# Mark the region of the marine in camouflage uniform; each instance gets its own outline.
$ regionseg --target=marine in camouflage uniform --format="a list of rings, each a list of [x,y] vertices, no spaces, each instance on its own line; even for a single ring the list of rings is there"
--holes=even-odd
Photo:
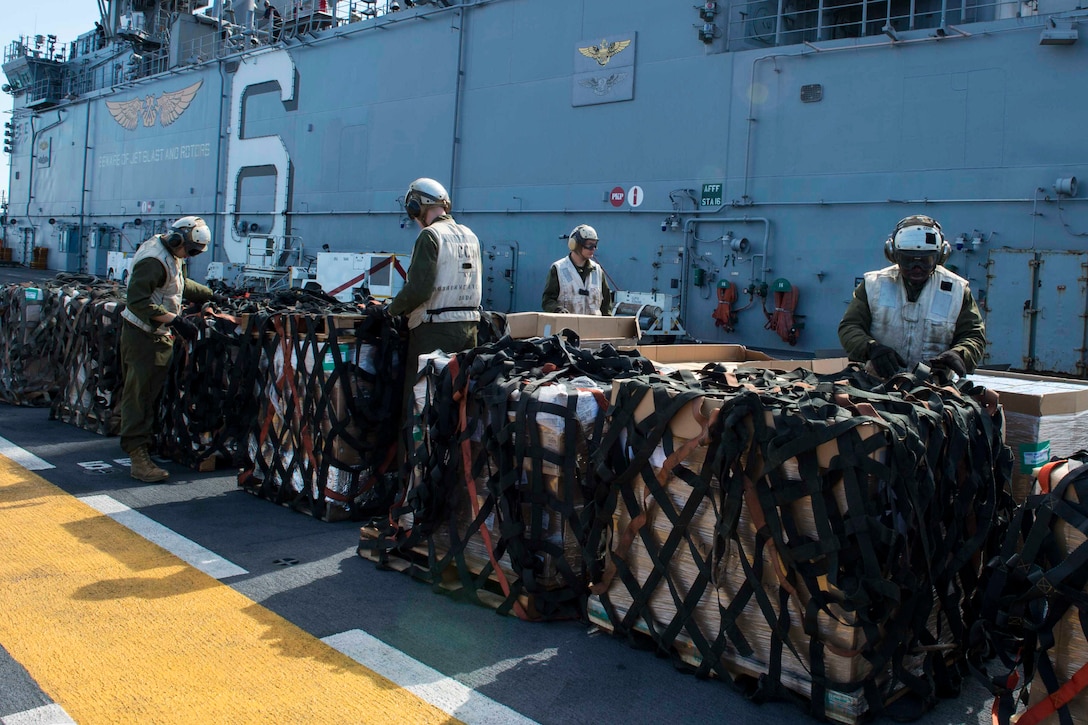
[[[204,251],[211,236],[207,226],[200,217],[185,217],[176,221],[170,232],[150,238],[140,246],[136,253],[127,287],[127,305],[121,316],[125,319],[121,334],[121,365],[124,384],[120,408],[120,446],[131,457],[131,477],[147,482],[166,480],[168,473],[151,462],[149,452],[158,402],[172,356],[175,335],[180,334],[190,339],[196,336],[196,327],[181,316],[182,299],[201,303],[218,298],[210,288],[183,277],[182,261]]]
[[[866,273],[863,282],[857,287],[838,328],[840,341],[851,360],[870,363],[873,372],[885,378],[922,361],[938,371],[950,371],[962,376],[974,370],[985,352],[985,325],[967,281],[942,266],[951,250],[936,221],[922,214],[902,219],[885,245],[885,254],[894,265]]]
[[[415,243],[405,285],[391,302],[387,311],[394,315],[408,315],[409,334],[404,399],[404,413],[406,420],[412,413],[411,404],[419,356],[439,350],[451,354],[476,347],[482,289],[479,241],[469,228],[456,223],[449,213],[450,201],[445,189],[433,179],[417,179],[409,188],[405,198],[405,209],[421,228]]]

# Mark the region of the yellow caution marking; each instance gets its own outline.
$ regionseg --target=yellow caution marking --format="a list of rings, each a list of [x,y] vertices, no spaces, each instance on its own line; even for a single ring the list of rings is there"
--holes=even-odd
[[[451,717],[223,584],[192,567],[8,459],[0,455],[0,630],[0,642],[50,696],[80,725],[123,722],[158,723],[451,723]]]

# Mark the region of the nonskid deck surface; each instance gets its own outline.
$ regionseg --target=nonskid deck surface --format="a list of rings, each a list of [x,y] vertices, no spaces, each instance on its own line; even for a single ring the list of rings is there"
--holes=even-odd
[[[432,591],[431,587],[396,572],[383,571],[356,555],[358,523],[326,523],[257,498],[239,489],[233,470],[200,473],[166,462],[171,478],[163,484],[142,484],[132,480],[118,442],[48,418],[48,409],[0,406],[0,513],[8,532],[6,579],[35,582],[12,592],[0,648],[0,722],[63,722],[66,715],[83,724],[137,717],[146,721],[206,722],[215,713],[232,713],[239,720],[294,720],[300,702],[317,701],[306,721],[373,721],[396,709],[412,722],[432,722],[452,716],[467,722],[745,722],[788,723],[810,719],[793,705],[778,703],[755,706],[724,682],[700,680],[676,670],[668,659],[657,658],[578,622],[528,623]],[[942,701],[921,723],[979,723],[989,720],[989,700],[982,688],[970,682],[959,699]]]

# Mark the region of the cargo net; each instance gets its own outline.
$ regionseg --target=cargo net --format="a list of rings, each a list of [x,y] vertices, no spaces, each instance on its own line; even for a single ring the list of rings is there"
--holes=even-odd
[[[359,552],[383,565],[403,568],[445,590],[457,590],[472,600],[527,620],[584,617],[586,586],[584,549],[596,506],[596,479],[589,460],[605,429],[608,390],[613,380],[652,369],[647,359],[607,347],[596,353],[578,348],[577,336],[566,330],[561,336],[527,341],[507,338],[451,356],[437,354],[423,357],[415,392],[414,441],[411,469],[388,517],[363,528]]]
[[[51,403],[50,417],[101,435],[116,435],[120,427],[119,408],[123,384],[120,360],[120,338],[123,321],[121,315],[125,307],[125,290],[118,283],[99,279],[91,275],[58,275],[52,293],[59,296],[58,314],[55,322],[61,368],[59,393]]]
[[[257,312],[248,316],[239,357],[245,362],[245,379],[255,402],[241,450],[243,457],[239,483],[246,491],[328,521],[358,518],[388,509],[395,487],[394,459],[403,380],[402,363],[404,352],[402,321],[389,316],[380,306],[365,314],[341,315],[298,312]]]
[[[590,543],[599,538],[607,552],[599,570],[591,571],[590,620],[677,659],[698,675],[728,677],[745,687],[754,700],[799,699],[813,716],[853,722],[910,693],[898,706],[919,715],[941,695],[954,695],[962,676],[963,647],[977,607],[972,598],[997,511],[1010,508],[1003,491],[1012,458],[1003,441],[1003,417],[993,394],[965,383],[959,389],[933,386],[924,375],[901,375],[871,393],[876,381],[853,368],[831,377],[808,373],[718,372],[710,366],[700,375],[681,379],[656,376],[615,382],[610,423],[593,459],[610,483],[608,505],[601,507]]]
[[[255,375],[260,348],[256,343],[255,317],[212,313],[209,308],[207,316],[189,318],[197,324],[198,337],[190,343],[179,337],[175,338],[174,351],[158,407],[156,446],[159,453],[175,461],[199,470],[211,470],[224,464],[241,468],[246,460],[242,443],[258,413],[256,396]]]
[[[59,393],[61,372],[59,338],[57,328],[61,313],[61,299],[55,287],[47,284],[38,286],[28,283],[6,285],[0,289],[0,346],[0,401],[14,405],[37,406],[49,406]]]
[[[999,553],[986,566],[981,620],[972,632],[971,663],[976,673],[994,695],[993,723],[1031,725],[1042,722],[1067,724],[1088,722],[1088,580],[1088,451],[1082,450],[1067,459],[1055,459],[1038,470],[1036,490],[1016,510]]]

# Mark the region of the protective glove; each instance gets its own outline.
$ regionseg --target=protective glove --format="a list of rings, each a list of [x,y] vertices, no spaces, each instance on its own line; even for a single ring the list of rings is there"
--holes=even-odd
[[[876,374],[882,378],[889,378],[905,368],[906,362],[899,353],[892,348],[875,341],[870,343],[868,351],[869,359]]]
[[[190,342],[196,339],[198,335],[198,328],[182,316],[176,316],[167,324],[174,332]]]
[[[932,369],[941,369],[953,372],[960,377],[966,376],[967,372],[965,362],[961,354],[954,350],[949,349],[943,352],[927,362]]]

